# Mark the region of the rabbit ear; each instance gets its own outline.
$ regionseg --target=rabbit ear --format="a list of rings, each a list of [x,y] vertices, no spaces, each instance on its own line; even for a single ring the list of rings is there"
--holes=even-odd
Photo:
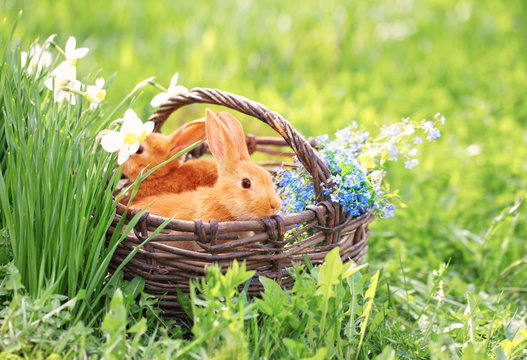
[[[229,129],[233,139],[239,152],[241,160],[250,160],[250,155],[248,150],[242,125],[234,116],[229,113],[225,112],[220,112],[218,116],[224,123]]]
[[[169,151],[173,153],[177,152],[197,142],[197,141],[204,140],[206,135],[205,124],[205,119],[200,119],[188,123],[184,125],[171,135],[168,140],[171,145]]]
[[[207,140],[211,151],[219,166],[218,168],[220,173],[228,173],[234,171],[240,160],[240,155],[234,140],[230,133],[230,129],[209,109],[207,109],[206,118],[206,126]]]
[[[204,129],[205,124],[205,120],[206,119],[202,118],[184,124],[170,135],[171,139],[173,140],[180,136],[187,130],[190,128],[202,126]]]

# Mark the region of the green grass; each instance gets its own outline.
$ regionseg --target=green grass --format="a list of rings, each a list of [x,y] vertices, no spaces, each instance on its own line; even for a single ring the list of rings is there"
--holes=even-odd
[[[237,1],[148,2],[134,1],[0,1],[3,40],[7,38],[20,8],[24,11],[14,35],[24,50],[37,36],[42,40],[52,33],[58,33],[57,43],[63,45],[70,34],[91,50],[78,69],[92,79],[99,68],[106,79],[116,72],[100,114],[109,114],[139,81],[154,75],[165,87],[174,72],[179,72],[181,85],[220,88],[259,101],[282,114],[306,137],[329,133],[355,120],[375,134],[377,125],[392,123],[407,115],[417,120],[441,112],[448,118],[438,142],[423,147],[419,166],[409,172],[400,164],[390,164],[388,180],[408,206],[397,208],[395,219],[374,221],[367,258],[370,273],[362,272],[360,285],[340,281],[333,286],[350,290],[338,304],[332,297],[323,302],[303,303],[317,277],[305,272],[305,287],[294,294],[269,289],[269,296],[288,311],[279,311],[235,294],[229,308],[245,320],[219,315],[206,317],[205,324],[216,319],[225,331],[213,335],[209,326],[168,328],[157,321],[151,300],[144,295],[134,302],[137,286],[117,281],[101,295],[102,307],[109,310],[89,324],[67,320],[72,314],[67,306],[38,324],[30,325],[77,295],[64,277],[60,292],[69,298],[47,295],[40,302],[12,289],[30,282],[23,274],[18,282],[6,268],[1,295],[8,304],[2,313],[2,352],[34,357],[60,353],[66,357],[127,353],[136,357],[207,356],[300,357],[315,356],[316,350],[324,348],[336,358],[351,355],[364,335],[358,358],[397,358],[472,359],[503,355],[503,349],[521,358],[521,344],[513,351],[506,342],[520,339],[520,329],[527,329],[527,205],[521,201],[527,190],[527,105],[524,100],[527,89],[527,22],[527,4],[523,1],[367,1],[363,2]],[[328,315],[309,311],[301,332],[290,315],[318,304],[328,307],[343,332],[331,328]],[[63,218],[37,213],[43,231],[51,226],[66,234],[75,226]],[[147,103],[158,90],[146,87],[133,107],[144,119],[154,111]],[[362,315],[368,304],[365,294],[377,269],[380,273],[367,328]],[[2,170],[6,165],[12,185],[34,192],[30,199],[42,190],[14,180],[16,173],[2,147]],[[15,154],[21,164],[54,163],[56,151],[29,159],[30,153]],[[7,99],[2,106],[2,127],[14,117],[27,118]],[[2,93],[33,89],[19,80],[6,87],[4,75],[12,69],[2,65]],[[312,342],[323,319],[331,341],[325,346]],[[52,167],[40,167],[44,175],[31,183],[42,187],[47,179],[60,179]],[[259,134],[271,131],[244,117],[245,129]],[[30,203],[26,203],[20,232],[29,230]],[[16,102],[35,122],[41,110]],[[181,112],[198,118],[204,107],[195,106]],[[11,130],[9,138],[20,142],[30,134]],[[356,305],[354,326],[347,327],[351,303]],[[53,147],[53,138],[40,138],[34,145]],[[74,112],[54,115],[53,119],[79,119]],[[0,240],[13,244],[14,253],[21,238],[7,239],[3,231]],[[72,138],[70,146],[89,146],[89,140]],[[37,278],[27,292],[36,295],[42,281]],[[97,182],[87,181],[83,184],[97,193]],[[354,345],[350,354],[342,344],[348,339]],[[210,295],[211,308],[224,306]],[[122,302],[114,292],[115,287],[123,287]],[[198,302],[196,311],[206,313],[208,307]],[[88,122],[69,124],[80,131]],[[1,131],[0,143],[5,143],[8,132]],[[70,180],[67,190],[81,185]],[[120,325],[112,329],[105,317]],[[76,157],[69,154],[66,161],[75,162]],[[211,274],[210,284],[220,281]],[[140,326],[143,315],[148,326]],[[22,275],[27,267],[18,265]],[[13,256],[7,248],[5,258]]]
[[[2,147],[4,151],[0,176],[0,208],[2,212],[2,236],[10,245],[3,258],[4,263],[12,259],[19,272],[21,283],[32,297],[45,300],[52,294],[66,294],[72,301],[77,298],[75,311],[71,311],[74,318],[87,320],[96,318],[103,309],[99,300],[107,274],[106,267],[111,258],[118,236],[106,245],[106,232],[115,214],[115,205],[111,194],[119,179],[119,172],[112,174],[109,155],[99,148],[94,149],[94,138],[103,123],[99,111],[85,111],[86,104],[81,103],[77,106],[59,105],[53,101],[52,93],[43,87],[44,74],[28,76],[25,68],[20,67],[20,54],[18,49],[13,49],[7,37],[2,37],[6,51],[2,58],[0,96],[2,128]],[[116,231],[120,235],[120,225]]]

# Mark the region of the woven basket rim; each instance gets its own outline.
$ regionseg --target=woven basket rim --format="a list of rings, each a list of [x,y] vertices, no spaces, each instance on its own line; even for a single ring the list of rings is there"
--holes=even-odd
[[[273,218],[281,218],[285,226],[290,226],[314,220],[317,216],[325,216],[332,210],[328,210],[329,202],[324,202],[319,205],[310,205],[307,209],[300,212],[282,215],[274,215]],[[246,220],[224,221],[218,221],[211,219],[210,221],[202,223],[204,230],[210,232],[212,222],[216,222],[218,226],[217,232],[228,231],[265,231],[266,227],[263,220]],[[194,232],[196,221],[187,220],[171,219],[167,224],[166,228],[169,229],[190,232]],[[149,225],[158,226],[165,222],[169,219],[146,211],[142,214],[142,220],[146,221]],[[124,213],[129,220],[143,209],[131,208],[119,203],[117,206],[117,214],[122,216]],[[363,221],[374,213],[373,209],[357,216],[348,216],[348,219],[340,225]]]

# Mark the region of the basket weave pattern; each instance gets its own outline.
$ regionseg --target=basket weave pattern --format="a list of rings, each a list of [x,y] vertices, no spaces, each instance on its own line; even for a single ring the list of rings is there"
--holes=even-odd
[[[257,271],[248,291],[252,295],[257,295],[264,289],[257,277],[264,276],[274,279],[283,287],[291,287],[293,281],[286,268],[293,263],[304,262],[306,257],[314,264],[322,263],[327,252],[339,245],[342,261],[353,260],[359,264],[367,250],[368,224],[375,218],[371,211],[357,217],[347,217],[341,205],[330,201],[310,205],[303,212],[271,217],[256,221],[211,222],[171,220],[165,229],[144,245],[123,269],[126,279],[141,275],[146,281],[145,290],[161,299],[160,305],[170,316],[182,311],[177,301],[176,288],[188,293],[190,280],[204,275],[206,266],[215,263],[226,269],[235,258],[240,262],[245,260],[247,269]],[[318,202],[322,197],[320,184],[329,180],[330,172],[314,151],[310,143],[293,128],[280,114],[271,111],[263,105],[240,96],[214,89],[194,88],[188,94],[172,97],[148,119],[155,123],[155,132],[159,130],[171,113],[183,106],[195,103],[204,103],[224,106],[259,119],[273,128],[282,138],[247,136],[247,142],[250,153],[259,152],[290,157],[292,153],[282,150],[281,146],[289,146],[312,177]],[[165,222],[165,218],[145,212],[133,230],[118,246],[110,265],[111,269],[116,269],[132,250],[145,241],[158,226]],[[107,234],[109,240],[122,216],[127,216],[127,222],[140,210],[128,209],[120,203],[117,208],[117,214]],[[203,251],[186,250],[172,245],[174,241],[195,241]],[[204,144],[191,152],[189,156],[198,157],[208,150]],[[260,164],[266,166],[277,166],[280,162],[271,161]]]

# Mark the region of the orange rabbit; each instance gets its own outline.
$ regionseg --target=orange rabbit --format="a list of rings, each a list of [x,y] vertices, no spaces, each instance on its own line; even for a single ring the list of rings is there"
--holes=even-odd
[[[134,198],[134,202],[146,196],[169,192],[176,193],[195,189],[199,186],[212,186],[217,180],[216,162],[212,159],[204,159],[192,160],[182,163],[181,159],[177,158],[161,167],[146,178],[140,185],[138,192]],[[161,163],[180,151],[196,142],[205,138],[205,121],[201,119],[190,122],[168,136],[158,133],[151,133],[141,144],[140,150],[129,159],[123,166],[123,174],[131,182],[135,181],[141,171],[145,171]],[[124,201],[128,200],[127,196]]]
[[[281,201],[276,193],[271,175],[264,169],[250,160],[241,124],[228,113],[221,113],[218,118],[212,111],[207,109],[206,121],[206,133],[210,149],[218,165],[218,179],[214,187],[200,187],[192,191],[183,192],[178,194],[168,193],[143,198],[134,204],[139,209],[151,204],[148,209],[150,213],[166,217],[174,217],[181,220],[192,220],[199,219],[206,221],[213,219],[220,221],[245,220],[257,220],[277,213],[281,207]],[[194,249],[199,249],[198,244],[186,244],[177,246]]]

